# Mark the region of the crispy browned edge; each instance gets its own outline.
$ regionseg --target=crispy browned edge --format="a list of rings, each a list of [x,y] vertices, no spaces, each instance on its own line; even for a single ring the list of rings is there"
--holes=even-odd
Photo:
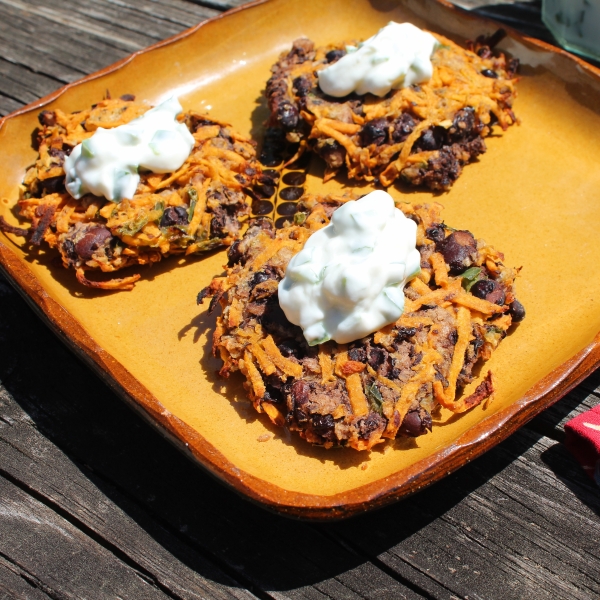
[[[0,238],[0,269],[45,323],[119,395],[181,450],[193,456],[211,474],[238,492],[266,508],[290,517],[318,520],[332,520],[345,518],[382,506],[416,492],[458,469],[505,439],[537,414],[557,401],[577,385],[600,365],[600,332],[592,343],[534,385],[519,401],[478,423],[449,446],[401,471],[379,480],[342,493],[326,496],[289,491],[240,470],[197,432],[163,407],[153,395],[113,357],[99,346],[73,316],[50,297],[32,273]],[[9,119],[27,112],[36,110],[60,97],[66,90],[115,71],[131,61],[138,55],[187,37],[200,29],[233,13],[251,9],[269,0],[256,1],[216,16],[168,39],[141,50],[106,68],[68,85],[0,119],[0,130]],[[502,25],[511,37],[542,49],[568,57],[593,76],[600,78],[600,71],[574,55],[535,39],[524,36],[512,29]],[[459,9],[445,0],[429,0],[473,20],[491,22]]]

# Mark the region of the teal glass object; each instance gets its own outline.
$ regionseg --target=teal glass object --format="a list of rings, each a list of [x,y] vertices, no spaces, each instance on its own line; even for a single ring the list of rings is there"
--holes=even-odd
[[[563,48],[593,59],[600,60],[600,0],[543,0],[542,9],[542,20]]]

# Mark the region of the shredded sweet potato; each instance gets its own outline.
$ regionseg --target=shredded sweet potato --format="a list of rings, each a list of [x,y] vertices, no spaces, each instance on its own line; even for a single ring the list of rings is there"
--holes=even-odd
[[[277,303],[277,285],[291,257],[300,250],[310,234],[328,223],[331,210],[352,198],[332,195],[324,197],[305,196],[299,205],[306,218],[297,221],[303,223],[276,230],[268,221],[252,222],[242,241],[245,250],[229,269],[226,278],[218,278],[198,295],[200,301],[212,295],[223,309],[214,336],[213,351],[223,359],[223,376],[239,369],[245,374],[250,398],[257,410],[266,412],[274,423],[284,422],[311,443],[327,446],[345,445],[365,451],[388,438],[423,435],[432,427],[431,413],[439,404],[458,414],[479,404],[493,393],[492,374],[488,374],[469,397],[461,397],[461,390],[474,379],[473,368],[479,361],[487,360],[513,323],[525,315],[514,294],[514,281],[517,271],[505,267],[500,259],[501,255],[468,232],[452,229],[442,224],[440,205],[398,205],[401,210],[416,222],[422,266],[435,274],[428,283],[415,277],[405,289],[405,311],[399,319],[371,335],[344,346],[331,341],[312,348],[307,345],[300,328],[289,323]],[[491,261],[495,268],[492,272],[486,265]],[[464,250],[456,254],[457,243]]]
[[[438,190],[447,190],[459,176],[463,166],[487,150],[483,139],[490,135],[494,126],[503,131],[516,122],[512,107],[515,96],[517,60],[508,58],[484,45],[461,47],[448,38],[432,32],[441,44],[432,56],[433,75],[429,81],[391,91],[381,99],[370,94],[336,98],[326,95],[318,85],[318,72],[337,61],[355,41],[317,47],[308,39],[296,39],[291,50],[282,54],[272,69],[266,92],[271,113],[270,125],[284,131],[289,142],[299,145],[297,154],[311,150],[326,162],[325,182],[344,168],[351,179],[379,182],[387,187],[399,178],[412,185],[423,185]]]
[[[76,201],[64,188],[64,159],[75,146],[91,136],[98,127],[114,128],[142,115],[150,106],[132,101],[129,96],[122,99],[105,99],[91,108],[70,114],[59,110],[40,113],[41,128],[37,137],[39,156],[25,174],[18,203],[20,215],[32,225],[27,231],[31,244],[38,245],[44,240],[50,247],[59,249],[64,267],[76,269],[79,283],[99,289],[131,289],[138,278],[131,277],[93,282],[81,273],[95,269],[109,273],[134,265],[152,264],[169,255],[197,253],[228,245],[239,238],[244,223],[250,215],[252,189],[262,174],[252,142],[233,132],[228,125],[191,112],[180,117],[194,136],[195,144],[188,158],[176,173],[140,173],[140,182],[134,196],[117,203],[89,194]],[[24,235],[25,230],[0,221],[0,230]]]

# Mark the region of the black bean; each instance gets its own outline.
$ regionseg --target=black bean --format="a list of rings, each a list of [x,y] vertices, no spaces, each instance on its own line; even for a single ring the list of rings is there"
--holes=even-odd
[[[442,127],[432,127],[423,132],[420,138],[416,141],[415,146],[422,150],[427,151],[440,150],[446,141],[446,130]]]
[[[240,248],[240,240],[236,240],[229,248],[227,253],[228,257],[228,266],[232,266],[242,260],[243,255]]]
[[[399,143],[406,140],[416,125],[415,119],[408,113],[403,113],[399,118],[394,121],[393,126],[392,139],[394,143]]]
[[[520,322],[525,318],[526,312],[524,307],[519,301],[515,299],[509,306],[509,313],[511,316],[513,322]]]
[[[331,432],[335,428],[335,423],[333,418],[331,414],[321,415],[317,414],[313,414],[311,417],[313,428],[316,433],[322,436],[324,436]]]
[[[211,237],[224,238],[228,235],[229,231],[228,231],[231,221],[229,217],[224,209],[213,209],[213,214],[210,225],[210,233]]]
[[[344,165],[346,153],[346,149],[334,139],[324,144],[320,148],[316,149],[320,157],[324,159],[328,166],[332,169],[338,169]]]
[[[301,187],[288,187],[280,190],[279,195],[281,199],[286,200],[292,201],[297,200],[302,197],[304,193],[304,189]]]
[[[135,100],[136,96],[132,94],[124,94],[120,96],[120,98],[121,100],[131,102]]]
[[[280,123],[285,130],[289,131],[295,128],[298,124],[299,118],[299,114],[297,108],[289,102],[284,102],[279,106],[277,118]]]
[[[410,437],[417,437],[423,434],[428,430],[431,430],[432,425],[431,416],[426,410],[420,408],[408,412],[401,425],[398,433],[403,436]]]
[[[383,429],[385,422],[384,418],[376,413],[371,412],[367,417],[358,421],[356,425],[359,431],[359,436],[363,438],[368,438],[374,432],[379,429]]]
[[[335,49],[328,52],[325,57],[327,62],[330,63],[334,62],[338,60],[345,55],[346,55],[346,51],[341,49]]]
[[[188,221],[188,216],[187,207],[181,206],[174,207],[170,207],[165,210],[162,217],[160,221],[160,227],[170,227],[176,225],[187,225]]]
[[[364,348],[359,347],[357,348],[353,348],[348,351],[348,356],[350,360],[365,363],[367,362],[367,354]]]
[[[51,157],[59,159],[62,165],[62,162],[65,156],[65,154],[64,150],[52,147],[50,148],[49,148],[48,152]]]
[[[271,278],[269,274],[263,271],[259,271],[255,273],[250,282],[250,287],[254,288],[257,285]]]
[[[471,107],[467,107],[457,112],[454,118],[453,123],[449,131],[451,141],[457,143],[466,141],[479,133],[476,127],[476,118],[474,109]]]
[[[289,358],[293,356],[297,358],[301,358],[302,353],[300,343],[293,339],[288,339],[276,345],[284,357]]]
[[[478,298],[483,299],[496,304],[502,305],[505,300],[505,292],[502,286],[498,283],[489,279],[482,279],[473,284],[469,291]]]
[[[288,172],[283,176],[282,181],[287,185],[296,186],[300,186],[304,184],[306,180],[306,174],[303,172]]]
[[[258,228],[261,230],[269,232],[273,232],[274,228],[273,222],[270,218],[266,217],[259,217],[251,219],[248,223],[248,229],[247,234],[250,229]]]
[[[56,115],[54,111],[44,110],[38,114],[38,119],[41,125],[46,126],[52,126],[56,125]]]
[[[273,374],[265,377],[266,389],[269,398],[264,398],[270,400],[276,403],[283,402],[284,400],[283,390],[285,386],[285,384],[280,378],[277,374]]]
[[[266,332],[285,339],[295,337],[298,329],[301,332],[300,328],[290,323],[287,319],[279,304],[277,294],[270,297],[265,307],[265,311],[261,319],[261,324]]]
[[[428,228],[427,228],[426,232],[426,237],[431,240],[437,243],[443,241],[445,238],[445,226],[442,224],[435,224]]]
[[[383,118],[379,119],[376,119],[365,124],[359,133],[360,142],[361,146],[365,147],[371,145],[371,144],[380,145],[384,144],[388,138],[388,134],[389,124],[387,120]]]
[[[278,173],[272,170],[267,170],[261,174],[258,178],[258,182],[261,184],[275,186],[279,178],[278,174],[275,176],[270,173]]]
[[[377,347],[372,347],[369,352],[368,361],[369,365],[374,369],[376,369],[386,361],[388,357],[387,351],[381,348]]]
[[[412,337],[417,333],[417,329],[413,327],[399,327],[396,339],[397,342],[406,341]]]
[[[293,88],[296,92],[299,97],[303,97],[307,95],[310,90],[312,86],[311,82],[308,78],[304,76],[300,76],[293,80]]]
[[[481,71],[481,74],[486,77],[491,78],[497,79],[498,78],[498,74],[494,71],[490,69],[485,69]]]
[[[65,176],[58,176],[42,180],[40,183],[42,190],[42,195],[45,195],[53,193],[61,193],[65,191],[64,184]]]
[[[294,415],[298,423],[302,423],[307,421],[307,405],[309,402],[310,387],[305,381],[299,380],[294,382],[291,388],[291,396]]]
[[[76,243],[74,248],[77,255],[84,260],[90,260],[95,252],[104,244],[107,239],[112,237],[111,233],[105,226],[100,225],[90,227],[82,238]]]
[[[276,229],[280,229],[286,226],[287,223],[288,225],[290,220],[289,217],[279,217],[275,222],[275,225]]]
[[[472,264],[472,260],[470,255],[476,251],[476,242],[472,234],[468,231],[457,230],[450,234],[447,238],[436,244],[436,249],[443,255],[445,262],[449,265],[451,274],[456,275],[462,272]]]
[[[75,261],[79,258],[76,251],[75,250],[75,245],[72,240],[66,238],[62,244],[62,248],[65,253],[70,260]]]
[[[507,71],[507,77],[512,79],[515,75],[520,65],[520,59],[516,58],[513,58],[509,60],[506,71]]]

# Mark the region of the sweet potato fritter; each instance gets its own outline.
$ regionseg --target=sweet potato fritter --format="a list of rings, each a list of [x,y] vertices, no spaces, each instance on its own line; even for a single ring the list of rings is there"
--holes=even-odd
[[[398,321],[369,336],[344,346],[333,342],[308,347],[301,329],[288,321],[278,303],[278,285],[292,256],[301,250],[311,234],[329,223],[332,211],[350,198],[341,196],[313,197],[304,197],[292,224],[276,231],[269,219],[253,220],[243,238],[229,252],[230,261],[226,277],[218,277],[198,295],[199,304],[208,296],[213,297],[209,310],[222,306],[213,339],[213,352],[224,361],[220,373],[226,377],[237,369],[246,376],[245,388],[257,411],[266,413],[275,424],[289,427],[309,442],[327,447],[346,446],[365,451],[388,438],[422,435],[432,428],[431,413],[440,405],[458,414],[474,407],[493,394],[492,374],[488,373],[471,396],[460,396],[462,387],[474,380],[473,366],[488,359],[513,323],[523,319],[525,311],[514,295],[514,281],[517,271],[503,266],[503,255],[469,232],[450,228],[442,222],[439,204],[416,206],[398,205],[405,215],[417,222],[417,247],[421,255],[421,273],[405,287],[405,311]]]
[[[256,159],[254,144],[233,131],[228,125],[191,112],[180,116],[196,140],[189,157],[177,172],[164,174],[140,173],[140,182],[133,198],[115,202],[89,194],[76,201],[65,189],[64,159],[74,147],[93,134],[98,127],[111,128],[127,123],[149,110],[150,106],[136,102],[130,95],[117,99],[105,99],[89,109],[70,114],[59,110],[42,112],[39,116],[41,127],[38,134],[39,158],[26,174],[20,190],[19,213],[33,225],[28,231],[30,243],[38,245],[43,241],[59,250],[64,267],[76,269],[78,281],[87,286],[108,289],[131,289],[140,275],[106,281],[90,281],[85,273],[90,270],[113,272],[131,265],[154,263],[171,254],[192,254],[228,245],[239,238],[241,225],[250,215],[252,188],[261,181],[261,168]],[[11,232],[10,225],[0,222],[0,229]]]
[[[345,168],[351,179],[379,182],[387,187],[399,178],[410,185],[422,185],[434,190],[447,190],[460,175],[462,167],[487,150],[483,138],[491,134],[494,124],[505,130],[516,121],[512,108],[518,59],[509,60],[501,53],[494,54],[491,49],[503,36],[501,32],[489,38],[480,38],[465,49],[439,34],[432,34],[442,43],[432,56],[433,76],[428,82],[391,91],[382,99],[370,94],[334,98],[323,93],[318,84],[317,72],[336,62],[346,54],[346,43],[317,47],[308,39],[296,39],[291,50],[281,55],[267,84],[266,93],[271,114],[270,126],[284,131],[289,142],[300,144],[298,152],[313,151],[326,162],[326,181]]]

